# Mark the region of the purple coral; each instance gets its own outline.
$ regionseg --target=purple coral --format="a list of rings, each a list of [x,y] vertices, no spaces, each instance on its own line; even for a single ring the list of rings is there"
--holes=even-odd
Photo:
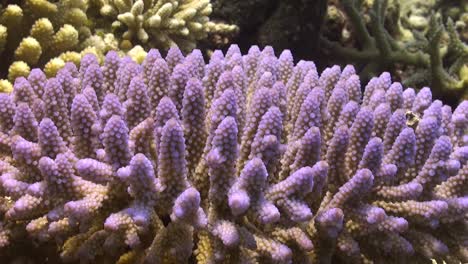
[[[430,89],[414,90],[392,81],[387,72],[362,85],[352,66],[327,68],[319,75],[313,62],[300,61],[295,66],[291,51],[283,51],[278,59],[270,46],[262,50],[255,46],[244,56],[236,45],[225,54],[217,50],[206,65],[198,49],[185,56],[174,46],[164,60],[158,50],[151,50],[141,65],[110,51],[101,66],[93,55],[85,55],[78,69],[70,63],[53,78],[47,79],[40,69],[34,69],[28,78],[17,78],[12,95],[1,94],[0,131],[0,257],[14,261],[18,248],[47,248],[48,258],[60,257],[65,262],[152,263],[419,263],[430,258],[451,263],[468,262],[466,251],[468,200],[468,150],[466,132],[468,128],[468,102],[464,101],[454,110],[438,101],[433,101]],[[15,243],[27,237],[33,238],[35,243]]]

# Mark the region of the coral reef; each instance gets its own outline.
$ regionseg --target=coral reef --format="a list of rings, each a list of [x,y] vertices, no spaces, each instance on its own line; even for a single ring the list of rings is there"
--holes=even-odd
[[[412,0],[410,1],[397,1],[400,5],[400,29],[403,31],[409,31],[405,34],[408,38],[412,38],[412,31],[414,30],[423,32],[427,30],[429,26],[429,23],[432,12],[435,10],[436,1],[432,0],[427,1],[417,0]]]
[[[0,32],[3,32],[4,45],[0,45],[0,54],[4,62],[1,66],[0,77],[7,77],[12,82],[18,77],[27,76],[32,68],[36,66],[45,66],[49,69],[59,68],[69,61],[78,62],[83,54],[79,52],[89,46],[94,46],[95,52],[105,52],[109,50],[118,48],[118,43],[112,34],[96,36],[91,36],[91,29],[88,24],[90,18],[87,14],[88,8],[88,2],[79,0],[63,0],[58,2],[40,1],[25,1],[22,5],[10,4],[0,10]]]
[[[116,31],[123,31],[122,38],[126,43],[122,45],[133,45],[130,43],[150,43],[148,47],[158,47],[162,49],[167,49],[176,44],[183,50],[190,51],[196,47],[196,42],[207,37],[208,33],[213,34],[224,34],[237,31],[237,26],[211,22],[208,17],[212,11],[210,0],[187,0],[175,1],[161,0],[145,1],[141,0],[124,2],[117,0],[100,0],[98,5],[101,15],[111,22],[112,28]]]
[[[314,62],[301,60],[295,65],[291,52],[285,49],[277,58],[272,47],[259,48],[253,45],[245,56],[235,44],[225,53],[216,50],[206,66],[198,49],[185,56],[174,46],[164,60],[157,49],[150,50],[140,65],[129,57],[120,58],[115,51],[108,52],[101,65],[93,54],[83,56],[79,69],[69,62],[54,78],[47,78],[41,70],[33,70],[27,78],[16,78],[12,94],[0,94],[2,109],[0,113],[0,256],[8,261],[18,260],[15,252],[29,252],[34,260],[81,263],[427,263],[431,258],[449,263],[467,262],[468,164],[468,101],[463,101],[455,110],[438,100],[433,101],[430,88],[425,87],[418,92],[393,81],[387,72],[371,79],[362,93],[360,80],[352,66],[327,68],[319,75]]]
[[[468,42],[468,1],[464,0],[460,1],[452,0],[437,0],[433,9],[440,10],[441,16],[448,19],[449,18],[453,20],[455,24],[455,27],[459,34],[462,41],[466,43]]]
[[[414,0],[410,1],[386,0],[375,0],[371,6],[361,7],[360,2],[368,3],[370,1],[341,0],[330,10],[329,20],[334,21],[338,24],[338,27],[349,24],[350,30],[343,30],[343,35],[337,39],[327,39],[326,34],[321,40],[322,46],[326,52],[335,54],[336,58],[350,62],[357,63],[360,75],[364,79],[369,79],[377,73],[384,71],[390,71],[398,74],[405,85],[416,87],[431,86],[434,96],[448,101],[454,98],[468,98],[468,78],[466,67],[468,60],[468,47],[460,38],[455,25],[451,19],[442,20],[440,12],[433,14],[436,3],[432,1]]]
[[[26,0],[21,6],[13,4],[8,5],[0,10],[0,53],[2,60],[0,67],[0,78],[8,77],[10,82],[21,76],[26,77],[33,67],[44,66],[46,74],[50,77],[55,75],[58,70],[70,61],[75,62],[77,66],[82,56],[87,53],[92,52],[101,57],[109,50],[120,50],[127,51],[139,44],[146,48],[158,48],[166,51],[171,46],[176,44],[184,50],[189,51],[195,48],[197,41],[206,38],[208,34],[230,34],[237,31],[237,26],[213,22],[208,18],[212,11],[210,0],[155,0],[143,1],[97,0],[93,1],[77,0],[63,0],[57,1],[37,0]]]

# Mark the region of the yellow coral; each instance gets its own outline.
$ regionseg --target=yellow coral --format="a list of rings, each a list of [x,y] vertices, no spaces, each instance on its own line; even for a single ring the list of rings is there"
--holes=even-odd
[[[198,40],[205,38],[212,33],[221,34],[233,32],[237,30],[236,26],[221,24],[210,22],[209,17],[212,11],[210,0],[166,0],[162,1],[130,0],[61,0],[55,1],[45,0],[26,0],[17,5],[11,4],[1,9],[0,16],[0,53],[4,55],[2,62],[6,67],[10,66],[9,79],[29,73],[29,67],[46,66],[48,75],[54,75],[64,62],[73,62],[78,65],[83,54],[89,52],[94,53],[102,60],[103,54],[110,50],[121,50],[125,52],[131,51],[131,56],[141,63],[144,54],[143,49],[153,48],[168,49],[174,45],[178,45],[182,50],[187,51],[194,49]],[[137,46],[139,43],[143,48]]]
[[[81,57],[82,57],[80,53],[76,52],[73,52],[69,51],[71,52],[66,52],[62,53],[59,57],[61,59],[65,62],[71,62],[78,66],[80,63]]]
[[[73,26],[66,24],[64,26],[60,28],[58,32],[54,35],[53,40],[53,47],[56,54],[59,53],[69,50],[73,49],[74,47],[78,45],[79,41],[78,37],[78,32]]]
[[[23,10],[17,5],[8,5],[5,9],[3,13],[0,18],[0,23],[5,25],[8,28],[13,28],[17,27],[21,24],[23,17]]]
[[[89,47],[94,47],[101,51],[103,53],[104,53],[110,50],[117,50],[118,48],[118,42],[115,38],[114,34],[106,34],[103,36],[97,35],[93,35],[89,37],[84,41],[80,44],[80,48],[83,49]],[[82,35],[80,31],[80,33],[80,38]]]
[[[51,43],[53,35],[54,35],[54,29],[52,24],[49,19],[45,18],[41,18],[41,19],[36,20],[31,29],[30,33],[31,37],[35,38],[40,44],[43,49],[45,49],[49,47]]]
[[[23,61],[15,61],[12,65],[11,63],[8,73],[8,78],[10,82],[14,82],[14,80],[18,77],[24,76],[24,77],[28,76],[30,71],[30,67]]]
[[[141,64],[145,58],[147,54],[147,53],[141,46],[137,45],[129,51],[128,52],[127,54],[135,61]]]
[[[44,71],[47,77],[51,77],[55,76],[57,72],[65,66],[65,61],[60,58],[53,58],[55,59],[51,59],[46,65],[45,64]]]
[[[7,80],[0,80],[0,92],[5,93],[10,93],[13,89],[13,85]]]
[[[209,33],[228,34],[237,31],[237,26],[221,24],[210,22],[208,17],[212,11],[212,7],[209,0],[164,1],[156,1],[151,7],[145,6],[146,2],[142,0],[133,1],[113,0],[106,1],[101,8],[101,14],[114,20],[112,24],[112,28],[118,31],[124,31],[122,37],[125,43],[120,46],[128,47],[130,42],[150,43],[150,46],[156,46],[162,48],[167,49],[173,45],[177,45],[183,50],[190,50],[196,47],[196,41],[205,38]]]
[[[87,16],[85,12],[79,8],[72,8],[65,13],[64,21],[65,23],[70,24],[76,27],[84,26],[87,22]]]
[[[0,24],[4,25],[9,33],[7,37],[7,42],[5,45],[5,50],[12,46],[15,48],[21,39],[21,35],[15,32],[20,32],[23,21],[24,16],[23,11],[19,6],[15,5],[8,5],[4,10],[0,17]],[[12,34],[13,31],[16,34]]]
[[[205,24],[205,26],[208,32],[212,33],[216,33],[231,32],[235,31],[238,29],[237,26],[228,24],[218,23],[209,22]]]
[[[39,17],[50,16],[51,13],[56,13],[58,10],[56,5],[46,0],[26,0],[26,4],[29,8],[33,14],[34,16]]]
[[[35,38],[31,37],[28,37],[23,39],[18,47],[15,52],[15,59],[18,60],[24,61],[30,65],[35,65],[38,61],[42,53],[42,49],[40,44],[39,43]]]

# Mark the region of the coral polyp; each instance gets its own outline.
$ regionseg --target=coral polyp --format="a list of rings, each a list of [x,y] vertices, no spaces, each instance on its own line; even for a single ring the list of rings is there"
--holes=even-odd
[[[327,67],[320,75],[312,61],[300,61],[295,65],[291,52],[285,50],[277,57],[270,46],[261,50],[255,45],[244,56],[235,44],[225,53],[215,51],[207,65],[198,49],[185,56],[174,46],[164,59],[157,49],[151,49],[141,64],[110,51],[101,65],[93,54],[84,55],[78,68],[70,62],[52,78],[47,78],[41,70],[32,70],[28,77],[16,78],[12,94],[0,94],[0,174],[0,257],[16,261],[18,250],[32,250],[35,260],[46,259],[66,263],[402,263],[425,263],[432,259],[453,263],[468,262],[467,246],[468,178],[468,102],[464,101],[455,109],[433,99],[429,87],[416,91],[391,80],[390,74],[383,73],[363,86],[352,65]]]

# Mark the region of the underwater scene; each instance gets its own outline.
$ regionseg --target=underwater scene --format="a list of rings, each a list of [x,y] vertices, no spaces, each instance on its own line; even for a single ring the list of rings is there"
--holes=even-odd
[[[468,264],[468,0],[0,0],[0,264]]]

